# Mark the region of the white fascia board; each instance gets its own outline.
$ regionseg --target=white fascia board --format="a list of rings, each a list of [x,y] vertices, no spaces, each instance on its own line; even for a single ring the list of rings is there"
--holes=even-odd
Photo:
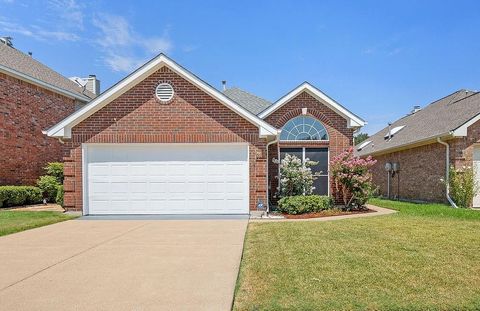
[[[359,127],[364,126],[366,122],[355,115],[331,98],[307,82],[304,82],[298,87],[281,98],[277,101],[271,106],[264,111],[259,114],[259,117],[263,119],[265,118],[291,100],[302,92],[306,90],[309,94],[325,103],[329,107],[336,112],[345,118],[348,122],[348,127]]]
[[[30,76],[10,68],[0,65],[0,71],[5,73],[16,78],[30,83],[52,91],[61,95],[71,98],[79,100],[83,102],[88,102],[92,100],[92,99],[86,96],[63,89]]]
[[[452,135],[458,137],[463,137],[467,136],[468,132],[468,127],[480,120],[480,113],[469,120],[459,127],[452,131]]]
[[[90,103],[46,131],[48,136],[70,138],[72,128],[79,123],[114,100],[153,73],[162,67],[166,66],[205,92],[218,100],[223,104],[232,110],[258,127],[260,136],[276,135],[277,129],[267,123],[238,105],[223,94],[163,54],[160,54],[106,91]],[[65,129],[62,134],[61,129]]]

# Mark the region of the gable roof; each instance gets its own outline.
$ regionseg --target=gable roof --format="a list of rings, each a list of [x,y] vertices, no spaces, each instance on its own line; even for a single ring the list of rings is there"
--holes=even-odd
[[[87,90],[85,90],[77,84],[48,67],[36,60],[31,56],[27,55],[16,49],[5,44],[0,44],[0,71],[18,78],[43,87],[66,96],[75,98],[86,103],[96,96]]]
[[[272,103],[264,99],[243,90],[236,87],[226,89],[223,93],[237,103],[254,114],[257,115],[271,105]]]
[[[117,98],[152,74],[164,66],[166,66],[170,69],[214,98],[259,128],[259,135],[262,137],[277,135],[278,130],[241,106],[237,104],[228,97],[193,74],[163,54],[159,54],[142,66],[104,92],[90,103],[66,118],[46,131],[45,132],[48,136],[70,138],[71,136],[71,129],[76,125]]]
[[[354,114],[334,100],[324,93],[317,88],[313,86],[307,82],[304,82],[296,88],[281,98],[272,105],[260,113],[259,116],[263,119],[278,109],[301,93],[305,91],[307,92],[315,98],[320,101],[343,117],[348,121],[348,126],[357,128],[365,125],[366,123],[364,120]]]
[[[391,124],[391,129],[404,126],[388,140],[388,126],[384,128],[369,138],[370,143],[359,150],[357,145],[357,154],[361,156],[372,154],[385,153],[389,151],[406,147],[410,145],[417,144],[434,140],[438,137],[453,136],[466,136],[466,129],[471,123],[480,118],[480,93],[462,89],[453,93],[430,104],[421,110],[401,118]]]

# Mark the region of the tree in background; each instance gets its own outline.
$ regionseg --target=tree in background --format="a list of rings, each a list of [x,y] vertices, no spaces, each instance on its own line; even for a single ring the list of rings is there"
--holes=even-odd
[[[354,136],[354,144],[357,145],[369,138],[369,135],[366,133],[358,133],[358,134]]]

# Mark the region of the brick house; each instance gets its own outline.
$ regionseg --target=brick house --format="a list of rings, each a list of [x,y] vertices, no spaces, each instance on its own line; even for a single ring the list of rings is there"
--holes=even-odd
[[[160,54],[106,91],[89,104],[46,131],[49,136],[62,139],[65,143],[65,206],[67,210],[79,210],[86,214],[246,214],[258,208],[269,208],[276,186],[277,167],[273,164],[272,159],[287,152],[319,160],[318,170],[324,172],[317,185],[317,193],[334,195],[328,175],[328,159],[353,144],[353,133],[365,122],[308,83],[304,83],[273,104],[265,100],[236,88],[220,91],[212,87],[165,55]]]
[[[5,42],[0,44],[0,185],[25,185],[34,184],[37,178],[44,173],[43,168],[48,162],[61,161],[63,156],[63,147],[58,139],[45,136],[42,131],[58,122],[75,111],[79,107],[83,106],[95,96],[78,85],[37,61],[31,56],[25,54]]]
[[[373,168],[373,181],[379,188],[380,194],[387,197],[411,200],[439,202],[448,202],[447,189],[445,181],[450,167],[472,166],[477,167],[477,179],[480,180],[480,114],[480,93],[464,90],[459,90],[426,106],[425,108],[415,107],[410,114],[392,123],[390,127],[386,127],[363,142],[356,146],[357,154],[363,157],[371,155],[378,161]],[[386,170],[387,162],[399,170],[393,173]],[[478,194],[472,202],[475,207],[480,206],[480,198]]]

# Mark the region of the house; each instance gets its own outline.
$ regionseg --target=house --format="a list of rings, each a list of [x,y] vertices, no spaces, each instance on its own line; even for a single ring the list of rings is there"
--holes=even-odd
[[[467,166],[478,166],[477,172],[480,173],[480,93],[464,90],[459,90],[426,106],[423,110],[416,106],[409,114],[386,127],[363,142],[356,146],[358,155],[363,157],[371,155],[378,161],[373,169],[373,181],[378,187],[381,195],[395,198],[424,201],[443,202],[448,202],[446,182],[450,165],[456,168]],[[480,206],[480,196],[474,199],[473,206]],[[387,172],[386,165],[392,169]]]
[[[30,55],[25,54],[14,48],[9,40],[3,38],[0,42],[0,185],[25,185],[34,184],[38,177],[44,173],[43,169],[48,162],[61,161],[63,157],[63,145],[55,138],[51,138],[42,134],[42,130],[52,126],[91,100],[95,95],[36,60]]]
[[[276,188],[278,168],[271,160],[288,152],[302,157],[320,161],[315,169],[323,174],[317,182],[317,193],[335,195],[328,174],[328,159],[353,144],[353,132],[364,125],[364,121],[308,83],[304,83],[273,103],[235,88],[220,92],[166,56],[160,54],[103,93],[89,104],[46,131],[47,136],[62,139],[68,151],[65,159],[65,209],[81,211],[85,214],[247,214],[252,210],[268,208]]]

